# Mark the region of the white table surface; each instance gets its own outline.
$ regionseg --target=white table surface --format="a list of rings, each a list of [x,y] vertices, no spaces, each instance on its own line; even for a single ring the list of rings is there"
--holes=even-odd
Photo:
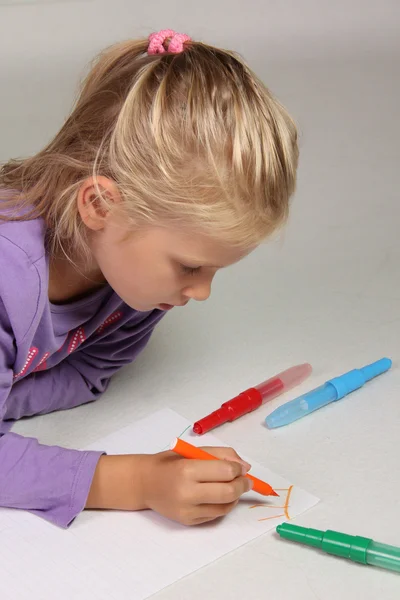
[[[298,189],[289,226],[277,240],[270,242],[242,263],[218,275],[212,297],[205,305],[190,305],[167,316],[138,362],[117,375],[101,401],[71,411],[25,420],[14,427],[16,432],[37,436],[44,442],[80,448],[166,405],[192,420],[204,415],[241,390],[296,363],[310,361],[315,369],[312,378],[297,391],[304,391],[346,371],[387,355],[394,360],[393,370],[355,394],[288,427],[271,432],[262,425],[268,407],[214,432],[223,440],[321,498],[320,504],[296,520],[297,524],[369,536],[383,542],[400,545],[400,480],[399,471],[400,377],[399,364],[400,302],[399,94],[398,59],[378,59],[371,55],[364,60],[317,61],[277,63],[265,70],[264,78],[290,107],[301,128],[301,161]],[[157,594],[159,600],[271,598],[275,600],[301,600],[351,598],[395,600],[400,596],[400,575],[372,568],[366,568],[279,540],[272,534],[260,538]],[[16,132],[23,138],[23,126]]]

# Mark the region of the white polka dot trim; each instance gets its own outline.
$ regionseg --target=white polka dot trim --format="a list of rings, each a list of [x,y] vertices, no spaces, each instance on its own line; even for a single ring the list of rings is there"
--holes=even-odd
[[[35,372],[44,370],[48,367],[46,367],[46,362],[50,355],[49,351],[48,353],[47,351],[45,354],[39,362],[35,369],[33,371]]]
[[[82,327],[79,327],[74,333],[69,344],[68,350],[68,354],[70,354],[74,352],[82,343],[86,341],[86,337],[84,331]]]
[[[97,334],[100,334],[109,326],[121,319],[122,315],[122,312],[118,310],[111,314],[99,327],[96,331]]]
[[[25,375],[34,360],[37,355],[39,351],[37,347],[31,347],[28,353],[28,356],[25,362],[23,367],[20,372],[14,375],[14,379],[18,378]]]

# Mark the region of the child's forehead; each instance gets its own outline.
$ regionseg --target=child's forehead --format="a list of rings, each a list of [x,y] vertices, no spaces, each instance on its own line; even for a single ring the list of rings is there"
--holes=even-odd
[[[193,266],[200,266],[214,268],[222,268],[234,263],[248,255],[255,248],[245,248],[236,246],[197,232],[184,232],[175,233],[173,245],[169,246],[169,251],[178,258]]]
[[[192,226],[162,225],[152,225],[141,227],[127,237],[140,252],[149,252],[161,255],[168,255],[172,258],[193,267],[223,268],[237,262],[252,252],[256,246],[250,247],[243,247],[228,243],[215,237],[205,234]]]

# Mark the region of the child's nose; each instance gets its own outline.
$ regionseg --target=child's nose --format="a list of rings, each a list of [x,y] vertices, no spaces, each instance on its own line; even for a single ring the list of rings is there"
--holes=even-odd
[[[203,282],[192,286],[184,291],[184,296],[191,299],[198,301],[204,301],[208,299],[211,293],[211,281],[207,282]]]

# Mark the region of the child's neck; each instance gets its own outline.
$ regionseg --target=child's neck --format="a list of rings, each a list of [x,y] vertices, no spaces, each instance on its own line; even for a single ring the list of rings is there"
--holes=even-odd
[[[105,285],[106,281],[98,269],[86,270],[78,265],[76,266],[64,257],[52,257],[50,260],[49,273],[48,296],[51,303],[56,304],[63,304],[78,300]]]

